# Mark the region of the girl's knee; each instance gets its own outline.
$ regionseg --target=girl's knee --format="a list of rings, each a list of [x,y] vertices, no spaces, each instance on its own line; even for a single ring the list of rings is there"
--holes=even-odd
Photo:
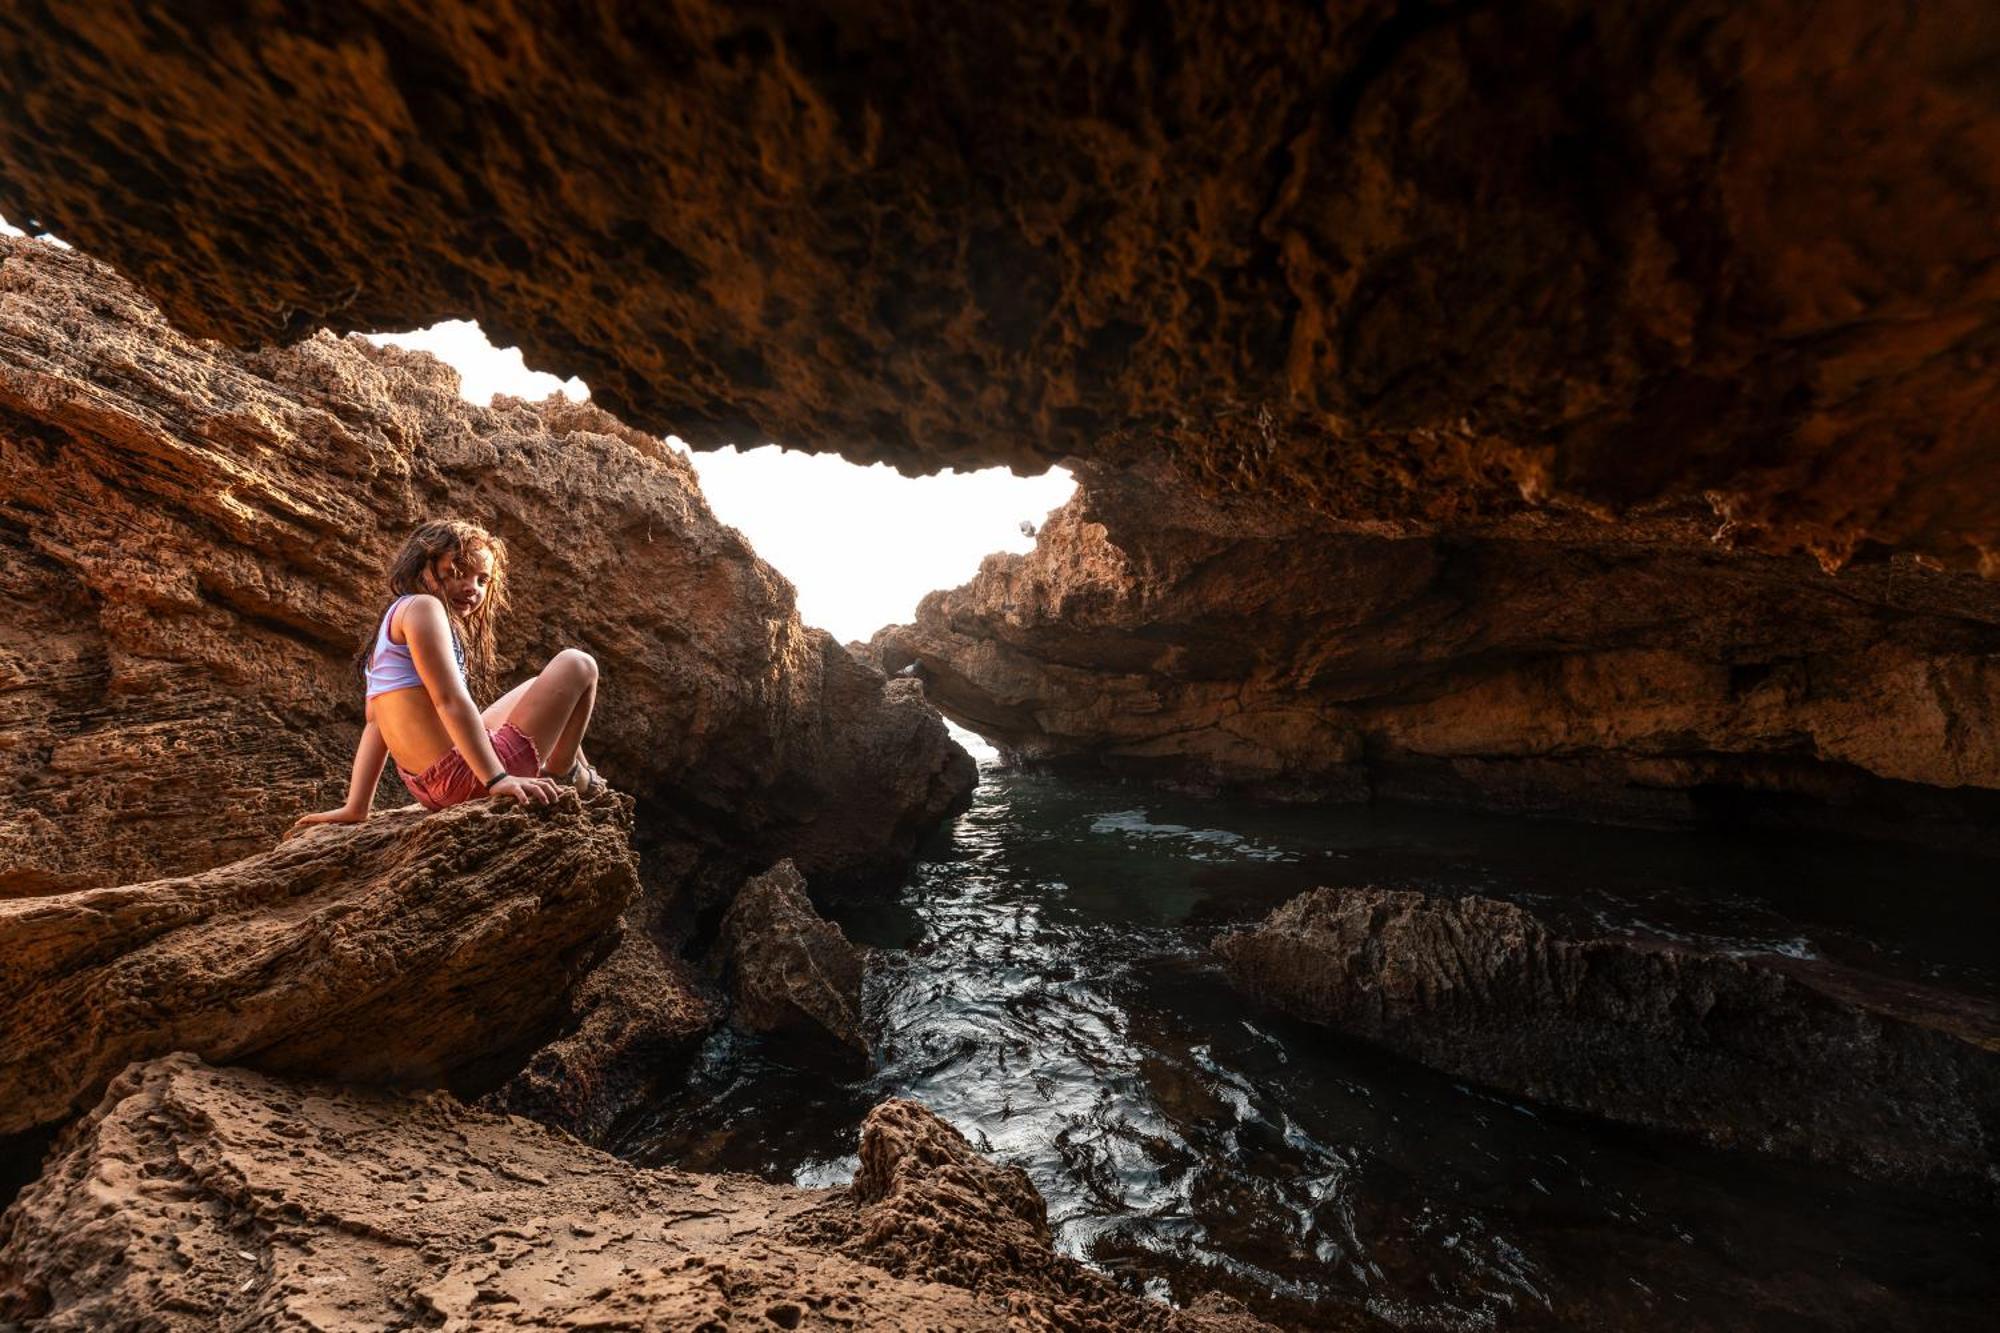
[[[561,651],[552,662],[552,666],[560,665],[561,669],[573,674],[584,683],[594,684],[598,677],[598,666],[595,658],[587,652],[577,648],[570,648]]]

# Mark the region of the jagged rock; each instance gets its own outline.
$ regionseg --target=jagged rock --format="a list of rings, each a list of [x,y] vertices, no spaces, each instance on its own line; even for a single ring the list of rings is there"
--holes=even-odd
[[[971,765],[924,703],[797,619],[790,586],[708,511],[684,458],[593,406],[560,400],[475,407],[458,398],[456,373],[429,357],[321,335],[288,350],[248,356],[179,336],[135,291],[100,265],[43,243],[0,238],[0,740],[10,756],[0,777],[0,894],[80,887],[196,870],[266,848],[300,809],[339,803],[360,718],[361,691],[349,661],[390,597],[382,580],[389,556],[421,518],[457,512],[487,523],[510,543],[513,610],[499,628],[506,684],[570,645],[595,653],[605,680],[589,746],[608,778],[640,799],[640,824],[741,847],[746,861],[793,854],[811,873],[880,867],[970,788]]]
[[[814,1237],[808,1218],[855,1212],[837,1192],[798,1190],[748,1179],[635,1168],[527,1121],[468,1109],[442,1094],[417,1096],[285,1081],[176,1056],[130,1067],[52,1151],[45,1174],[0,1219],[0,1318],[32,1320],[47,1333],[126,1326],[185,1331],[281,1325],[538,1329],[731,1327],[937,1329],[1079,1328],[1250,1329],[1259,1325],[1188,1317],[1125,1294],[1041,1245],[1018,1255],[988,1254],[992,1266],[970,1290],[953,1271],[903,1273]],[[1068,1322],[1054,1296],[1067,1283],[1096,1292],[1098,1323]],[[968,1220],[1017,1201],[969,1202]]]
[[[1268,1326],[1236,1310],[1207,1316],[1134,1301],[1101,1274],[1053,1253],[1045,1203],[1022,1169],[988,1162],[957,1131],[916,1102],[894,1098],[873,1108],[862,1127],[859,1170],[845,1199],[798,1221],[792,1233],[904,1277],[941,1281],[1004,1301],[1021,1327],[1037,1329],[1134,1330],[1204,1329],[1248,1333]]]
[[[862,1028],[862,988],[866,953],[849,942],[837,925],[818,916],[805,892],[805,881],[788,860],[745,883],[723,918],[719,942],[732,1002],[732,1021],[746,1031],[762,1033],[791,1031],[826,1035],[866,1056],[869,1042]]]
[[[1382,1045],[1450,1073],[1547,1102],[1633,1124],[1694,1135],[1712,1144],[1836,1164],[1865,1175],[1992,1197],[2000,1196],[2000,1012],[1983,1003],[1812,961],[1719,953],[1640,938],[1564,938],[1519,906],[1484,898],[1438,899],[1408,890],[1320,888],[1291,901],[1255,927],[1223,935],[1215,945],[1238,985],[1294,1015]]]
[[[540,1048],[504,1086],[480,1100],[489,1109],[528,1116],[598,1145],[606,1143],[620,1118],[642,1105],[664,1075],[672,1072],[720,1020],[720,1011],[684,961],[663,948],[650,933],[635,926],[625,928],[608,956],[574,990],[562,1036]]]
[[[190,877],[0,903],[0,1135],[61,1119],[87,1108],[127,1063],[185,1049],[208,1059],[354,1080],[427,1084],[492,1075],[560,1021],[568,988],[597,957],[608,929],[639,892],[629,840],[630,803],[612,794],[585,804],[568,792],[553,808],[475,802],[427,816],[415,807],[378,816],[364,825],[316,828],[266,853]]]
[[[920,663],[930,701],[1019,760],[1085,762],[1208,788],[1221,784],[1298,797],[1402,796],[1666,823],[1721,813],[1808,818],[1819,808],[1849,830],[1992,842],[2000,779],[2000,584],[1895,560],[1828,574],[1808,559],[1718,550],[1687,514],[1621,521],[1535,516],[1441,536],[1391,536],[1194,501],[1165,478],[1086,471],[1078,494],[1044,526],[1031,554],[990,556],[971,584],[926,598],[913,625],[882,631],[874,646],[887,670]]]
[[[2000,561],[1990,364],[1996,345],[1995,116],[1981,72],[2000,58],[2000,19],[1983,0],[1923,4],[1540,0],[1504,5],[1160,3],[1116,12],[855,3],[835,9],[688,3],[649,13],[362,0],[329,19],[282,6],[203,9],[198,19],[109,0],[0,15],[0,213],[46,226],[140,279],[184,329],[241,343],[471,316],[538,367],[583,377],[620,418],[702,444],[779,442],[913,467],[1169,457],[1200,492],[1235,490],[1352,517],[1439,516],[1566,494],[1611,507],[1707,494],[1745,540],[1840,559],[1872,542],[1968,564]]]

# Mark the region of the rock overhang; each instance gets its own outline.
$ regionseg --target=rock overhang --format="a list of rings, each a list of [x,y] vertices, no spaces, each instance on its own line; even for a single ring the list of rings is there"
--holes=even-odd
[[[1884,549],[1993,570],[2000,275],[1990,217],[2000,190],[2000,127],[1975,72],[2000,52],[2000,17],[1968,0],[1896,17],[1864,4],[1524,5],[1150,6],[1083,17],[865,2],[811,11],[684,5],[628,23],[537,5],[495,13],[470,6],[207,9],[201,19],[98,2],[0,20],[0,82],[16,112],[0,130],[0,213],[42,222],[138,279],[182,329],[240,344],[470,316],[543,369],[582,376],[623,420],[704,446],[768,439],[904,468],[1166,460],[1189,490],[1346,519],[1446,525],[1560,499],[1608,513],[1663,500],[1707,504],[1731,541],[1838,562]]]

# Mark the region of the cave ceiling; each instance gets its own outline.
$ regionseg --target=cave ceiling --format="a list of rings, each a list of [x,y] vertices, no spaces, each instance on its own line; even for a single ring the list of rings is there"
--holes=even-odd
[[[827,4],[138,4],[83,0],[0,12],[0,215],[51,230],[134,278],[184,331],[242,346],[471,317],[538,368],[586,379],[600,403],[634,425],[707,447],[775,441],[903,468],[1163,463],[1195,494],[1240,494],[1341,520],[1434,526],[1550,503],[1606,515],[1659,506],[1698,507],[1727,541],[1840,561],[1896,551],[2000,573],[2000,10],[1984,0],[1646,3],[945,5],[866,0]]]

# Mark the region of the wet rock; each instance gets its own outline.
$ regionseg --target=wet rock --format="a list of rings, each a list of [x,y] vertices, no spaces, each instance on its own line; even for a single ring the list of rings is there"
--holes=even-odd
[[[664,1078],[671,1076],[721,1019],[721,1009],[686,964],[643,929],[627,924],[609,955],[574,988],[560,1037],[538,1049],[519,1072],[479,1103],[489,1109],[528,1116],[598,1146],[607,1142],[620,1119],[643,1105]]]
[[[912,468],[1170,458],[1199,493],[1237,492],[1358,519],[1503,511],[1555,495],[1613,508],[1706,495],[1744,541],[1842,559],[1875,543],[1969,565],[1996,559],[1991,385],[2000,161],[1983,71],[2000,55],[2000,17],[1980,0],[1889,10],[1877,4],[1541,0],[1498,6],[1158,4],[1112,14],[858,3],[837,10],[687,3],[631,23],[610,11],[365,1],[329,22],[266,6],[203,12],[199,24],[108,0],[0,17],[0,213],[46,226],[140,279],[182,329],[240,344],[472,316],[538,367],[583,377],[619,417],[705,446],[769,440]]]
[[[1322,888],[1290,901],[1256,927],[1225,934],[1215,943],[1232,979],[1254,995],[1300,1017],[1375,1043],[1452,1074],[1556,1105],[1633,1124],[1692,1135],[1711,1144],[1835,1164],[1864,1175],[1986,1197],[2000,1196],[2000,1013],[1983,1003],[1812,961],[1719,953],[1640,938],[1568,938],[1516,905],[1483,898],[1441,899],[1406,890]]]
[[[837,925],[818,916],[806,894],[804,880],[788,860],[744,884],[723,918],[719,943],[732,1003],[731,1020],[744,1030],[757,1033],[790,1032],[827,1036],[866,1057],[869,1043],[862,1027],[862,985],[867,953],[847,940]]]
[[[1409,798],[1661,824],[1742,817],[1835,824],[1848,831],[1993,845],[2000,786],[2000,584],[1887,560],[1828,574],[1810,559],[1720,550],[1692,515],[1666,513],[1622,521],[1550,513],[1446,533],[1381,532],[1194,501],[1165,476],[1085,470],[1079,493],[1044,526],[1032,553],[991,556],[970,584],[925,598],[914,624],[883,631],[872,646],[887,671],[918,663],[929,700],[1019,761],[1084,764],[1164,779],[1199,790],[1233,787],[1289,799]]]
[[[951,1274],[901,1273],[811,1236],[801,1220],[846,1206],[841,1193],[793,1189],[748,1179],[635,1168],[532,1123],[466,1108],[442,1094],[419,1096],[291,1082],[175,1056],[131,1067],[112,1084],[100,1105],[61,1138],[44,1173],[0,1219],[0,1319],[32,1319],[40,1329],[265,1327],[292,1323],[374,1329],[418,1323],[463,1329],[774,1327],[799,1329],[1222,1328],[1110,1290],[1101,1277],[1103,1322],[1088,1325],[1046,1318],[1037,1265],[1081,1275],[1081,1267],[1041,1248],[1019,1256],[1020,1284],[955,1285]]]
[[[1245,1333],[1269,1327],[1238,1309],[1209,1305],[1185,1312],[1131,1299],[1102,1274],[1053,1253],[1045,1203],[1021,1168],[989,1163],[957,1131],[915,1101],[894,1098],[872,1109],[862,1128],[859,1170],[845,1200],[801,1219],[792,1233],[904,1277],[921,1276],[971,1290],[1005,1303],[1020,1327],[1087,1330],[1206,1330]]]
[[[260,855],[190,877],[0,902],[0,1134],[63,1119],[88,1107],[125,1064],[174,1051],[192,1051],[206,1059],[362,1081],[425,1084],[490,1078],[561,1021],[568,988],[597,958],[607,931],[638,893],[627,799],[607,794],[587,804],[568,793],[552,808],[470,803],[428,816],[412,806],[354,826],[319,827]]]
[[[485,522],[509,543],[512,610],[500,625],[501,685],[511,684],[569,645],[593,652],[605,678],[589,746],[610,781],[637,796],[642,830],[736,849],[759,865],[792,854],[809,873],[876,867],[899,856],[970,787],[970,763],[924,704],[797,619],[791,586],[710,514],[682,455],[587,403],[501,401],[487,409],[460,400],[456,373],[429,357],[321,335],[287,350],[248,356],[185,338],[105,267],[43,243],[0,238],[0,737],[0,892],[41,892],[184,873],[266,849],[300,810],[339,803],[360,721],[361,691],[350,660],[389,600],[383,572],[409,529],[424,518],[457,513]]]

